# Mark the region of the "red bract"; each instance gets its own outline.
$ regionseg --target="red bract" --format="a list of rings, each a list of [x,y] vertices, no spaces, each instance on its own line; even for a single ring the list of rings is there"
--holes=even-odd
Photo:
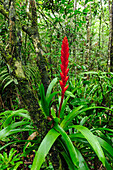
[[[67,89],[69,85],[65,86],[67,81],[69,77],[70,76],[67,76],[69,69],[68,67],[67,69],[68,64],[69,60],[68,62],[69,52],[68,41],[66,36],[65,36],[62,42],[62,46],[60,47],[62,47],[61,52],[61,63],[62,61],[61,67],[61,71],[63,72],[60,73],[61,77],[60,85],[62,89],[62,93],[60,105],[59,110],[58,117],[60,117],[60,113],[64,97],[64,94]]]

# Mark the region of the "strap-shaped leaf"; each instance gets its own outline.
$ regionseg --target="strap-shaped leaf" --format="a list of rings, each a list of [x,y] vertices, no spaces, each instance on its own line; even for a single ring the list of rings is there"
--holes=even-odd
[[[41,166],[45,159],[45,158],[47,155],[49,151],[53,144],[60,134],[54,129],[51,129],[47,134],[41,143],[39,147],[37,152],[36,153],[33,163],[31,170],[40,170]]]
[[[12,79],[10,80],[4,85],[3,89],[4,89],[10,84],[14,81]]]
[[[67,103],[70,97],[72,97],[73,93],[77,90],[77,87],[71,92],[70,93],[66,99],[64,101],[62,105],[61,112],[60,113],[60,117],[63,118],[64,116],[64,111]]]
[[[37,141],[35,140],[17,140],[6,144],[1,147],[0,146],[0,151],[7,147],[7,146],[11,145],[15,143],[15,144],[20,143],[24,142],[22,143],[28,142],[32,142],[37,143]],[[24,149],[23,147],[23,151],[24,153]],[[27,145],[27,144],[26,143],[26,145]],[[25,146],[24,145],[24,147],[25,147]]]
[[[62,128],[60,125],[57,124],[53,127],[61,134],[65,141],[69,152],[70,154],[70,156],[74,165],[77,167],[79,166],[78,154],[77,153],[73,144],[71,140],[64,130]]]
[[[83,126],[79,125],[73,125],[75,126],[71,126],[71,128],[74,128],[81,132],[83,135],[87,140],[94,150],[100,160],[103,164],[105,167],[105,157],[102,149],[95,135],[93,135],[93,133],[87,128]]]
[[[64,152],[61,152],[61,153],[65,160],[68,166],[69,170],[78,170],[70,159],[68,155],[67,156],[66,152],[62,151]]]
[[[98,72],[92,71],[87,71],[89,72],[84,72],[80,73],[81,75],[84,74],[94,74],[98,75]]]
[[[42,83],[40,86],[40,88],[41,102],[42,110],[43,108],[44,114],[45,116],[49,116],[49,105],[46,99],[45,94],[44,87]]]
[[[51,94],[50,95],[47,99],[48,103],[50,103],[52,99],[56,94],[61,93],[58,91],[56,92],[54,92]]]
[[[61,152],[61,153],[66,161],[68,165],[69,169],[70,170],[89,170],[89,169],[86,162],[85,161],[82,155],[78,149],[76,147],[75,149],[78,155],[79,162],[79,166],[80,167],[76,168],[71,159],[68,153],[69,153],[67,147],[66,143],[65,142],[64,138],[60,138],[59,141],[64,149],[65,151],[66,152]],[[82,135],[81,132],[80,134]]]
[[[3,124],[4,127],[8,126],[8,125],[11,121],[13,116],[20,116],[27,119],[31,120],[30,116],[28,115],[28,111],[23,109],[20,109],[16,111],[12,111]]]
[[[18,126],[24,126],[25,125],[26,126],[30,124],[30,122],[26,121],[18,121],[20,122],[16,122],[8,126],[0,131],[0,140],[6,137],[7,136],[12,135],[12,134],[24,131],[29,131],[30,130],[34,131],[31,127],[27,128],[21,128]],[[17,128],[18,127],[20,128]]]
[[[78,170],[89,170],[89,169],[86,162],[85,161],[82,155],[79,151],[79,150],[75,148],[78,155],[79,162],[79,166]]]
[[[109,163],[108,162],[106,158],[105,162],[105,166],[107,170],[113,170]]]
[[[113,159],[113,147],[110,146],[106,141],[99,137],[97,137],[97,139],[102,147],[112,156]]]
[[[13,169],[13,170],[17,170],[17,169],[21,163],[22,164],[24,163],[21,161],[18,162],[16,162],[16,164],[14,168]]]
[[[80,106],[74,109],[73,110],[73,111],[66,116],[61,123],[62,124],[60,124],[63,129],[66,129],[67,127],[73,119],[75,117],[79,114],[88,110],[90,110],[100,108],[107,110],[109,110],[113,111],[113,110],[105,107],[97,106],[86,108],[80,109],[84,106]]]
[[[10,114],[14,111],[10,110],[6,110],[8,111],[5,111],[1,113],[0,114],[0,118],[2,118],[2,117]]]
[[[52,89],[56,83],[57,82],[57,78],[54,78],[50,84],[49,84],[46,94],[46,99],[48,99],[51,93]]]
[[[80,106],[74,109],[73,110],[73,111],[66,116],[61,123],[62,124],[60,124],[63,129],[65,129],[73,119],[73,118],[79,114],[79,110],[84,106]]]

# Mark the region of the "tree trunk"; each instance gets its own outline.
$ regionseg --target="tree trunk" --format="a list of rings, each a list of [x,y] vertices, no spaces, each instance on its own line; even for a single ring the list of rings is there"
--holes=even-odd
[[[88,65],[89,60],[90,46],[90,15],[91,14],[87,13],[86,20],[86,24],[87,38],[86,51],[85,63],[87,67]],[[87,8],[87,4],[86,6],[85,4],[84,9]]]
[[[73,44],[73,55],[74,61],[72,62],[77,63],[76,54],[76,40],[77,42],[76,38],[77,40],[76,31],[76,22],[77,18],[76,17],[76,13],[74,16],[75,24],[74,28],[75,26],[74,31]],[[74,0],[74,12],[77,8],[77,0]],[[75,67],[75,76],[76,74],[76,65]]]
[[[4,50],[4,48],[0,43],[0,50],[3,57],[5,61],[10,69],[11,73],[9,74],[12,74],[13,78],[17,80],[18,84],[17,83],[18,90],[23,101],[25,108],[28,109],[30,115],[34,123],[38,129],[38,131],[41,137],[43,138],[43,137],[47,131],[47,126],[46,121],[45,119],[38,103],[38,99],[35,97],[33,92],[29,86],[29,83],[25,75],[22,67],[22,63],[20,57],[21,49],[16,45],[18,44],[17,41],[16,22],[15,4],[15,2],[16,1],[12,0],[10,5],[9,14],[9,48],[6,49],[8,50]],[[43,130],[43,134],[42,132]]]
[[[28,32],[32,39],[32,41],[34,45],[37,57],[37,65],[38,65],[41,77],[41,80],[44,86],[45,90],[46,91],[49,84],[49,75],[47,69],[47,59],[44,57],[43,52],[43,51],[40,38],[38,29],[37,18],[36,8],[36,4],[35,0],[30,0],[30,4],[32,16],[32,24],[31,28],[29,28]]]
[[[112,0],[111,11],[110,19],[111,21],[111,29],[110,34],[111,32],[111,37],[110,50],[110,71],[113,72],[113,0]]]

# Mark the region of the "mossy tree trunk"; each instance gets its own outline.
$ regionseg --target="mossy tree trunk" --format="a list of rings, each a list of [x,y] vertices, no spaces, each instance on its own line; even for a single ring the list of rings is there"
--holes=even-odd
[[[32,23],[31,27],[22,26],[24,27],[22,27],[25,32],[27,32],[27,33],[32,39],[33,44],[36,52],[37,60],[37,65],[39,68],[40,73],[41,77],[41,80],[44,86],[45,90],[46,91],[49,84],[49,75],[47,69],[47,60],[45,56],[44,58],[43,51],[40,38],[38,29],[37,18],[36,4],[35,0],[30,0],[31,16],[31,21]]]
[[[113,0],[112,0],[111,11],[110,19],[111,21],[111,29],[110,34],[111,32],[111,37],[110,50],[110,71],[113,72]]]
[[[38,99],[35,97],[33,92],[29,85],[29,83],[23,70],[22,62],[20,56],[21,50],[17,44],[18,44],[17,35],[17,30],[16,28],[17,24],[15,8],[15,0],[11,0],[9,12],[3,9],[1,13],[9,20],[9,44],[8,48],[3,48],[5,47],[1,44],[0,43],[0,48],[1,54],[4,59],[4,60],[9,67],[11,71],[11,76],[15,79],[17,79],[18,84],[16,85],[23,102],[26,109],[28,109],[30,115],[33,121],[35,126],[36,126],[40,136],[41,136],[42,139],[45,135],[47,131],[47,121],[43,115],[43,114],[38,103]],[[31,18],[32,23],[31,27],[29,27],[25,25],[22,26],[22,30],[26,32],[30,37],[32,39],[32,43],[33,43],[37,58],[37,65],[38,65],[41,76],[41,80],[44,85],[44,87],[46,92],[49,82],[49,76],[47,70],[47,61],[43,54],[43,50],[41,44],[40,38],[38,30],[37,18],[36,5],[34,0],[30,0]],[[56,170],[58,170],[63,169],[63,165],[61,164],[61,160],[57,151],[56,146],[54,151],[54,148],[52,151],[52,157],[53,159],[51,160],[55,169]],[[55,159],[53,157],[54,155]]]
[[[20,57],[20,50],[18,50],[17,41],[17,37],[16,20],[15,3],[15,2],[16,1],[12,0],[11,1],[9,9],[9,47],[5,50],[3,45],[1,43],[0,46],[0,50],[3,58],[10,69],[11,73],[15,80],[16,78],[18,83],[17,85],[19,92],[24,104],[26,109],[28,109],[30,115],[34,123],[37,127],[39,133],[42,138],[45,133],[47,128],[45,119],[38,103],[38,99],[35,97],[33,92],[29,85],[28,81],[24,73],[21,60]],[[43,130],[43,134],[42,132]]]

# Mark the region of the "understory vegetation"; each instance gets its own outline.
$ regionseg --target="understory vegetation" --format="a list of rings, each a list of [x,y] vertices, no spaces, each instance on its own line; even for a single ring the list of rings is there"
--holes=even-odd
[[[113,1],[101,0],[51,0],[40,1],[38,0],[25,0],[21,2],[20,0],[0,0],[0,15],[1,19],[0,32],[0,119],[0,170],[82,170],[113,170],[113,45],[112,41],[113,37]]]

